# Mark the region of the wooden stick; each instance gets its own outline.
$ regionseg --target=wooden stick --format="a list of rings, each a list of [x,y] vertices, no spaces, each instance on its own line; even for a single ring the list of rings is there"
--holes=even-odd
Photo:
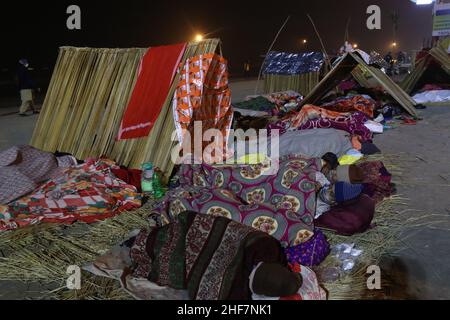
[[[266,54],[263,62],[260,68],[258,78],[256,85],[254,94],[257,95],[258,91],[258,87],[260,79],[262,74],[262,70],[264,66],[267,56],[270,52],[272,49],[282,30],[283,30],[287,23],[290,18],[290,16],[288,16],[276,35]]]
[[[321,44],[322,48],[324,54],[328,65],[331,70],[331,63],[328,55],[325,48],[324,44],[320,35],[312,18],[308,13],[307,15],[313,26],[317,36]]]
[[[351,19],[351,17],[350,15],[347,21],[346,28],[345,32],[344,43],[349,40],[349,27]]]

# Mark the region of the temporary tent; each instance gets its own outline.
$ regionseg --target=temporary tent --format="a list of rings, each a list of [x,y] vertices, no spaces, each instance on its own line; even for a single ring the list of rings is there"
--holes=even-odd
[[[319,52],[291,53],[281,52],[270,52],[264,61],[263,73],[265,77],[264,84],[264,89],[265,93],[277,92],[291,90],[301,93],[303,95],[307,95],[317,84],[325,72],[325,59],[323,53]]]
[[[416,92],[422,88],[426,84],[437,84],[441,83],[450,84],[450,58],[446,50],[439,46],[432,49],[422,57],[417,60],[413,71],[405,78],[401,84],[401,86],[407,93],[411,94]]]
[[[126,49],[109,49],[62,47],[60,51],[46,97],[31,142],[33,146],[43,150],[53,152],[57,150],[71,153],[79,158],[107,156],[122,165],[137,168],[144,162],[151,161],[164,172],[171,172],[174,165],[171,160],[172,134],[175,128],[171,103],[178,80],[179,75],[176,76],[159,116],[148,137],[129,140],[116,141],[121,121],[135,84],[141,60],[147,49],[136,48]],[[196,55],[215,52],[220,44],[220,39],[211,39],[200,42],[189,43],[181,61],[183,65],[187,59]]]
[[[410,114],[416,118],[418,115],[415,108],[416,102],[406,93],[391,79],[379,69],[372,66],[367,65],[363,59],[357,54],[353,52],[349,52],[341,60],[320,82],[305,98],[300,105],[311,104],[317,104],[319,100],[336,87],[340,83],[351,75],[362,86],[368,88],[381,87],[394,99]]]

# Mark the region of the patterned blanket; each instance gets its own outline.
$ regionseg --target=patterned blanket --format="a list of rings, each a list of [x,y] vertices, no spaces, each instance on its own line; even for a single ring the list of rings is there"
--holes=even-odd
[[[114,163],[107,160],[98,161],[91,161],[79,166],[66,169],[55,178],[51,179],[39,187],[31,194],[12,202],[5,206],[0,206],[0,230],[8,230],[42,222],[60,222],[69,223],[77,220],[92,222],[110,217],[127,210],[141,206],[141,197],[134,186],[129,185],[115,177],[111,172]]]
[[[394,192],[394,187],[391,182],[392,176],[381,161],[366,161],[358,164],[364,174],[363,182],[364,186],[364,193],[368,195],[377,203],[381,202],[385,198],[390,197]]]
[[[288,127],[293,128],[297,128],[305,124],[308,120],[319,119],[324,118],[333,120],[337,119],[341,119],[344,117],[348,119],[351,115],[351,113],[345,113],[333,111],[328,110],[317,106],[311,105],[304,105],[300,111],[294,111],[289,113],[283,118],[281,122],[288,123]]]
[[[229,130],[231,127],[233,115],[233,109],[231,105],[231,94],[228,85],[228,76],[227,61],[222,57],[216,54],[206,54],[189,58],[182,69],[179,83],[174,94],[173,103],[173,112],[175,125],[180,143],[185,141],[186,132],[189,132],[191,136],[191,146],[193,146],[196,138],[198,142],[199,137],[194,137],[194,122],[199,121],[202,125],[202,134],[209,129],[216,129],[220,130],[224,138],[223,145],[225,151],[228,138]],[[223,154],[217,154],[217,161],[223,160]],[[202,147],[205,147],[211,143],[204,142]]]
[[[370,118],[373,118],[373,115],[376,104],[374,100],[365,98],[365,97],[358,95],[351,97],[342,97],[335,100],[329,103],[321,105],[322,108],[333,111],[346,113],[347,112],[352,112],[359,111],[365,114]]]
[[[263,111],[269,113],[267,114],[272,114],[272,110],[276,108],[276,105],[268,100],[267,98],[260,96],[253,98],[252,99],[237,103],[234,103],[233,106],[239,109],[248,109],[258,111]]]
[[[57,170],[58,166],[57,161],[54,155],[50,153],[41,151],[30,146],[23,145],[21,146],[15,146],[0,152],[0,204],[6,204],[36,189],[40,183],[50,178]]]
[[[291,113],[282,120],[268,125],[268,130],[279,130],[280,134],[284,134],[289,130],[296,130],[321,129],[331,128],[345,131],[351,134],[360,136],[362,141],[371,141],[373,136],[371,132],[364,124],[367,120],[367,115],[359,111],[352,113],[336,113],[317,107],[310,105],[306,105],[300,112]]]
[[[251,294],[249,288],[249,276],[255,265],[262,262],[278,263],[286,267],[287,263],[279,242],[265,233],[222,217],[216,217],[190,212],[182,212],[174,222],[162,227],[149,230],[142,230],[132,242],[130,254],[133,265],[132,276],[135,278],[146,279],[161,286],[165,286],[175,289],[188,291],[189,298],[198,300],[249,299]]]
[[[198,165],[183,165],[180,170],[180,186],[166,194],[153,210],[152,215],[159,225],[164,225],[174,220],[179,213],[189,210],[210,215],[226,217],[268,233],[282,242],[283,246],[294,246],[304,242],[311,238],[314,234],[313,221],[316,204],[316,173],[320,167],[320,159],[307,159],[291,156],[281,160],[278,173],[270,175],[266,174],[269,167],[267,163],[258,165],[225,167],[217,168],[206,164]]]
[[[357,135],[361,137],[362,142],[371,141],[373,136],[371,132],[364,124],[367,119],[366,115],[358,111],[347,117],[332,119],[321,118],[307,121],[297,129],[304,130],[320,128],[332,128],[345,131],[353,135]]]

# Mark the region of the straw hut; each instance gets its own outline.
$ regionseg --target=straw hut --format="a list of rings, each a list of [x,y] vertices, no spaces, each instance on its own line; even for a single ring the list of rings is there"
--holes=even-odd
[[[149,135],[144,138],[116,141],[121,122],[136,81],[141,60],[147,50],[142,48],[114,49],[61,47],[46,97],[31,142],[34,147],[51,152],[57,151],[68,152],[80,159],[105,156],[131,168],[139,168],[143,162],[150,161],[164,172],[170,173],[174,165],[171,159],[171,149],[176,144],[172,140],[172,134],[175,129],[172,108],[172,102],[179,75],[176,75],[159,116]],[[185,64],[187,59],[196,55],[215,52],[220,46],[220,39],[212,39],[199,42],[189,43],[180,63]]]
[[[315,104],[328,93],[339,85],[343,81],[352,76],[362,87],[371,88],[381,87],[389,95],[412,116],[418,118],[415,101],[406,93],[390,78],[378,68],[370,66],[356,53],[350,52],[345,55],[336,65],[305,98],[300,105]]]
[[[419,59],[416,61],[414,70],[405,78],[401,84],[401,86],[407,93],[412,94],[416,93],[419,90],[426,84],[439,84],[441,83],[446,84],[450,83],[450,58],[447,52],[441,47],[436,47],[421,55],[419,52]]]
[[[283,52],[270,52],[266,57],[263,68],[264,80],[264,89],[265,93],[279,92],[281,91],[292,90],[306,96],[319,82],[322,76],[326,73],[325,58],[322,52],[289,53]]]

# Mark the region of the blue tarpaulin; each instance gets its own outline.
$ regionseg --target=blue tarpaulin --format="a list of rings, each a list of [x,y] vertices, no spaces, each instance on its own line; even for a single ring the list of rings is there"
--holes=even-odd
[[[291,53],[281,52],[270,52],[266,58],[264,63],[263,74],[288,75],[295,75],[315,72],[319,72],[324,62],[324,56],[322,52]]]

